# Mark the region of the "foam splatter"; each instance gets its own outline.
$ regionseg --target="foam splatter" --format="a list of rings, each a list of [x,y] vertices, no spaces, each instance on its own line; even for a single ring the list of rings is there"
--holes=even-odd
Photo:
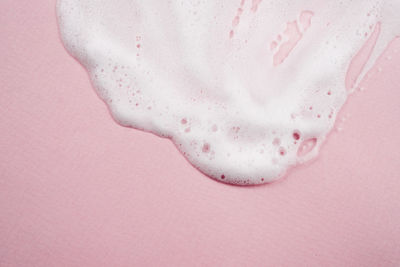
[[[87,69],[99,94],[109,107],[115,119],[121,124],[170,138],[192,164],[207,175],[223,182],[242,185],[266,183],[278,179],[292,166],[305,162],[316,156],[321,145],[333,127],[337,113],[346,101],[349,89],[355,87],[391,40],[400,32],[400,1],[373,0],[333,1],[305,0],[298,1],[282,0],[263,1],[259,0],[222,0],[218,1],[190,0],[185,1],[131,0],[106,1],[102,0],[58,0],[58,15],[61,33],[66,47]],[[368,39],[362,66],[348,75],[347,68]]]

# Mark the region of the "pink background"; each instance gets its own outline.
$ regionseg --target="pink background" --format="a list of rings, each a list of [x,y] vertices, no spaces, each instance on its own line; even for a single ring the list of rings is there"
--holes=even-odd
[[[393,51],[400,48],[400,40],[393,44],[389,53],[393,59],[381,59],[382,73],[374,69],[364,86],[366,90],[352,95],[341,116],[351,115],[341,126],[344,131],[332,133],[319,158],[311,164],[297,168],[280,182],[260,187],[238,187],[221,184],[204,176],[187,163],[169,140],[117,125],[110,117],[105,106],[96,95],[83,68],[66,53],[59,39],[55,15],[55,0],[1,0],[0,5],[0,253],[0,266],[400,266],[400,54]]]

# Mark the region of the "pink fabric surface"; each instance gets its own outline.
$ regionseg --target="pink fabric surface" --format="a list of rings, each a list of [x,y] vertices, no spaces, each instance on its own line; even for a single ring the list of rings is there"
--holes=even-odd
[[[1,0],[0,8],[0,266],[400,266],[400,51],[390,59],[383,57],[380,63],[383,72],[373,70],[363,86],[367,89],[351,96],[340,117],[351,116],[342,124],[344,131],[332,133],[319,158],[310,164],[293,169],[285,179],[269,185],[254,187],[228,186],[209,179],[192,167],[167,139],[120,126],[112,120],[105,106],[96,95],[83,68],[66,53],[59,39],[55,13],[55,1]],[[391,50],[400,49],[400,40],[391,45]]]

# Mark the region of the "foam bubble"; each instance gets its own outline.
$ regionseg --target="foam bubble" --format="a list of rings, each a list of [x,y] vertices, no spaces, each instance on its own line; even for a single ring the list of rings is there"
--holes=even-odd
[[[384,0],[321,1],[317,0],[267,0],[222,0],[216,1],[194,0],[181,1],[137,0],[58,0],[58,16],[62,38],[66,47],[87,69],[99,94],[109,107],[115,119],[121,124],[171,138],[189,161],[207,175],[224,182],[236,184],[259,184],[279,179],[291,166],[305,162],[316,156],[321,145],[333,127],[338,112],[346,100],[348,92],[345,85],[356,87],[360,80],[400,29],[400,2]],[[361,67],[346,77],[351,60],[369,39]]]

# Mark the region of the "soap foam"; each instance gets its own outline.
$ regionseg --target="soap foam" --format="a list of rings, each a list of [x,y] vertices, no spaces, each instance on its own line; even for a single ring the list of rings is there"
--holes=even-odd
[[[355,87],[385,48],[400,30],[400,2],[395,0],[354,0],[350,1],[290,0],[221,0],[217,1],[191,0],[180,1],[138,0],[59,0],[57,9],[62,39],[69,52],[80,61],[89,72],[94,85],[102,99],[107,103],[114,118],[123,125],[151,132],[171,139],[187,159],[202,172],[221,181],[234,184],[259,184],[279,179],[291,166],[308,161],[316,156],[320,147],[333,127],[337,113],[347,99],[348,91],[345,86]],[[356,71],[352,78],[345,77],[351,60],[376,31],[377,24],[379,31],[365,59],[365,67]]]

